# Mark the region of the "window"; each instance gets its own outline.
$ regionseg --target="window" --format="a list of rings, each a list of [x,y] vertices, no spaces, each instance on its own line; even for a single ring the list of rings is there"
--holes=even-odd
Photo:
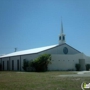
[[[25,59],[23,59],[23,65],[24,67],[27,60]]]
[[[19,60],[17,60],[17,70],[19,70]]]
[[[26,59],[23,59],[23,65],[24,63],[25,61],[26,63]]]
[[[3,62],[3,71],[4,69],[4,60]]]
[[[14,70],[14,60],[12,60],[12,70]]]
[[[65,47],[63,49],[64,54],[67,54],[68,53],[68,49],[69,48]]]
[[[7,61],[7,70],[9,70],[9,61]]]
[[[63,35],[63,40],[65,40],[65,37]]]
[[[61,36],[60,35],[59,40],[61,40]]]

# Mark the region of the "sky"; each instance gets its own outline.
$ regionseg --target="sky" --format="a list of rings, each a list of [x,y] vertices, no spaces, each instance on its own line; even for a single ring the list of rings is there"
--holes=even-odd
[[[59,43],[59,39],[61,24],[61,17],[62,17],[64,33],[66,36],[66,43],[73,47],[81,52],[85,53],[86,55],[90,56],[90,0],[0,0],[0,55],[9,53],[14,52],[14,48],[17,48],[17,51],[30,49],[32,48],[36,48],[45,46],[54,45]]]

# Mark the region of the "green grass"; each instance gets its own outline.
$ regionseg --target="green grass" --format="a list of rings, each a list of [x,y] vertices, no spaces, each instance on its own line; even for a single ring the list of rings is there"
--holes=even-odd
[[[80,86],[83,81],[86,81],[88,83],[90,82],[90,78],[86,77],[83,78],[79,77],[81,78],[77,77],[68,77],[70,78],[64,77],[57,77],[57,75],[66,74],[73,74],[73,72],[62,72],[60,71],[46,72],[39,73],[35,72],[13,72],[5,71],[1,71],[0,74],[0,90],[81,90],[81,87]]]

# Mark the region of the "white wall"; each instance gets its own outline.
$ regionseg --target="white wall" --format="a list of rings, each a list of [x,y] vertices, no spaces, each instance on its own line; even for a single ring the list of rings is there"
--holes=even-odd
[[[90,57],[85,55],[84,53],[83,55],[84,60],[85,59],[86,64],[90,64]]]
[[[19,60],[19,67],[20,65],[20,56],[16,56],[14,57],[10,57],[10,70],[12,70],[12,60],[14,60],[14,70],[17,70],[17,60]],[[20,71],[20,68],[19,69]]]
[[[7,70],[7,61],[9,61],[9,58],[3,58],[2,61],[2,66],[3,64],[3,60],[4,62],[4,70]]]
[[[23,68],[23,63],[24,59],[28,60],[29,61],[34,59],[38,57],[40,55],[38,54],[34,54],[30,55],[25,55],[21,56],[21,70],[23,70],[23,69],[22,66]]]
[[[57,55],[53,54],[52,57],[51,64],[49,64],[48,69],[49,70],[73,70],[71,69],[75,70],[76,69],[75,66],[76,63],[79,63],[79,59],[82,59],[83,58],[83,54],[67,55]]]

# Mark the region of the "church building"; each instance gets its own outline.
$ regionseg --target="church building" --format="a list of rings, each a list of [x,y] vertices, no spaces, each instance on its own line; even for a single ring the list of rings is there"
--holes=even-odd
[[[23,71],[23,61],[26,60],[32,60],[36,58],[42,54],[51,54],[51,64],[48,65],[48,70],[76,70],[75,66],[76,64],[80,64],[81,67],[80,70],[86,70],[86,64],[90,64],[90,57],[87,56],[83,53],[69,45],[65,42],[65,35],[63,31],[63,25],[61,21],[61,32],[59,38],[59,44],[55,45],[48,46],[37,48],[27,50],[12,52],[12,53],[1,56],[0,57],[0,63],[2,66],[2,70],[6,70],[10,71],[8,70],[12,71],[10,70],[17,71]]]

